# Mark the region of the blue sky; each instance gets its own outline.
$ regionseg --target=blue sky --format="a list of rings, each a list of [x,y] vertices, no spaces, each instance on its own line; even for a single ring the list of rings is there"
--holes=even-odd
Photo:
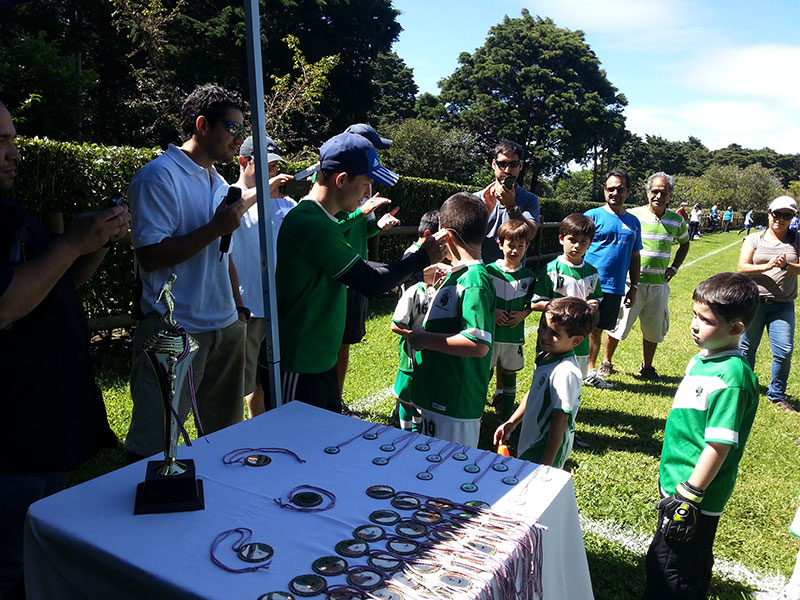
[[[625,111],[628,129],[641,135],[647,133],[660,135],[672,140],[685,140],[692,134],[713,150],[734,143],[753,148],[769,147],[783,153],[800,153],[800,0],[769,0],[765,2],[732,0],[393,0],[393,4],[401,13],[398,19],[404,30],[393,48],[413,69],[420,92],[439,93],[437,82],[454,71],[460,52],[472,52],[483,43],[490,27],[501,22],[505,14],[516,18],[525,7],[534,15],[551,18],[559,27],[582,30],[610,80],[629,100]]]

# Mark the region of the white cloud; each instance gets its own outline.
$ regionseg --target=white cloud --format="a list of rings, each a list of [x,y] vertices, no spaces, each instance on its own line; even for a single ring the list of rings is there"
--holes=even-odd
[[[800,46],[781,44],[769,44],[738,47],[718,50],[709,54],[697,57],[686,71],[685,84],[689,87],[701,92],[724,98],[754,98],[773,102],[782,107],[800,110],[800,80],[796,76],[797,66],[800,62]]]

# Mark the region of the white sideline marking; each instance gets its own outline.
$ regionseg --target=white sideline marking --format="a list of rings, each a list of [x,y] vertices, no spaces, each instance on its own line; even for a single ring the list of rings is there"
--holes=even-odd
[[[725,559],[715,558],[713,570],[716,574],[730,580],[745,583],[761,591],[776,593],[782,590],[786,583],[785,577],[778,573],[767,575],[755,572],[737,562]],[[611,520],[595,521],[579,516],[583,532],[590,532],[619,545],[630,552],[641,556],[645,556],[651,540],[650,536],[632,533],[621,529],[619,524]]]
[[[681,265],[681,269],[689,267],[698,262],[708,257],[721,252],[738,244],[741,244],[743,240],[737,240],[737,241],[729,245],[711,252],[695,259],[685,264]]]

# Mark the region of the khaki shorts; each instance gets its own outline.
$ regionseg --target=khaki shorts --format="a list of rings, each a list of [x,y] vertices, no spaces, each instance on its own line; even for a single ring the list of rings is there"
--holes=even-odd
[[[499,365],[504,370],[513,372],[520,371],[524,366],[524,358],[523,345],[517,344],[498,342],[494,342],[492,349],[492,355],[490,368],[494,368]]]
[[[663,341],[669,328],[669,302],[670,290],[669,285],[663,284],[648,285],[644,284],[639,286],[636,301],[630,308],[621,307],[620,317],[615,328],[607,334],[618,340],[624,340],[638,318],[644,339],[650,342],[659,343]]]
[[[258,362],[261,345],[265,338],[266,330],[266,322],[264,318],[252,317],[245,322],[247,329],[245,343],[245,369],[244,390],[245,396],[255,391],[257,382],[258,366]]]

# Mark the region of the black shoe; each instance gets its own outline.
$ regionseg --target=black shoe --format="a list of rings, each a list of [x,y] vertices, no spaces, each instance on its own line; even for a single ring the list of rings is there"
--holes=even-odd
[[[576,433],[574,435],[574,444],[579,447],[582,448],[590,448],[593,446],[586,441],[582,438]]]
[[[646,367],[642,364],[636,376],[644,380],[659,383],[663,383],[663,379],[659,375],[653,366]]]

